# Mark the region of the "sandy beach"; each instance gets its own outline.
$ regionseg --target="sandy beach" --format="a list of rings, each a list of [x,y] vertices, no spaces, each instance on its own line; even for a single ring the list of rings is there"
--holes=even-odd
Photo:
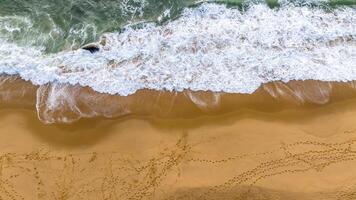
[[[66,125],[45,125],[39,121],[35,112],[27,109],[2,109],[0,113],[1,184],[0,195],[1,199],[252,199],[354,199],[356,190],[354,163],[356,158],[355,146],[356,140],[356,126],[354,122],[356,114],[356,99],[349,99],[318,106],[296,109],[287,109],[275,112],[266,112],[250,109],[229,113],[184,120],[137,117],[126,117],[118,119],[89,119]]]

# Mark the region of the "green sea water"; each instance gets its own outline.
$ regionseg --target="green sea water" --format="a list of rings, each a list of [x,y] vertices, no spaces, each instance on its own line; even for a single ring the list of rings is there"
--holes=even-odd
[[[0,37],[5,37],[6,39],[26,44],[30,43],[37,46],[44,46],[47,52],[55,52],[69,48],[77,48],[86,43],[94,41],[104,32],[110,32],[119,31],[123,26],[144,21],[154,21],[166,11],[169,10],[169,15],[163,17],[169,18],[177,16],[184,7],[194,4],[193,0],[103,0],[13,0],[0,0]]]
[[[36,46],[48,53],[53,53],[69,49],[76,49],[83,45],[97,40],[104,32],[116,32],[121,30],[124,26],[145,22],[165,23],[178,17],[184,8],[194,6],[206,1],[182,0],[77,0],[0,0],[0,38],[10,42],[22,45],[27,45]],[[331,8],[337,6],[352,6],[356,5],[356,0],[309,1],[304,0],[286,2],[298,6],[322,6],[327,8]],[[275,0],[253,0],[249,1],[235,0],[217,0],[212,2],[226,4],[230,6],[236,6],[242,9],[248,9],[248,5],[255,3],[266,3],[272,8],[278,9],[278,6],[282,3]]]

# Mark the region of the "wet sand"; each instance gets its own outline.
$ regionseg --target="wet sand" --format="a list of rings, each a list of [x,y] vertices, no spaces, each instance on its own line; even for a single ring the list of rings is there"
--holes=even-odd
[[[311,199],[316,200],[323,199],[356,199],[356,150],[356,99],[352,98],[322,105],[299,108],[289,108],[267,112],[256,109],[247,109],[207,116],[202,116],[192,119],[167,119],[132,116],[110,119],[87,119],[67,125],[45,125],[38,120],[36,112],[30,109],[4,108],[0,111],[0,147],[1,151],[0,164],[0,199],[161,199],[272,199]]]

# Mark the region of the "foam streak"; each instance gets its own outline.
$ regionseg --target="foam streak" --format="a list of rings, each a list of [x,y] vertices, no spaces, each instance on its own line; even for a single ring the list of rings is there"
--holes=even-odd
[[[105,35],[105,43],[98,43],[100,50],[93,54],[84,50],[71,51],[48,55],[44,55],[38,50],[3,42],[0,49],[0,73],[20,75],[24,80],[31,80],[34,84],[41,85],[52,82],[57,83],[78,84],[82,86],[88,86],[99,92],[126,96],[134,93],[140,89],[166,90],[170,91],[197,90],[234,93],[252,93],[263,83],[275,81],[305,80],[309,79],[325,81],[349,81],[356,80],[356,11],[353,7],[337,9],[328,12],[318,8],[284,6],[277,9],[271,9],[264,5],[254,5],[244,12],[221,5],[211,4],[204,4],[198,7],[186,9],[180,18],[161,26],[153,24],[147,24],[142,28],[138,29],[128,28],[122,33],[109,33]]]

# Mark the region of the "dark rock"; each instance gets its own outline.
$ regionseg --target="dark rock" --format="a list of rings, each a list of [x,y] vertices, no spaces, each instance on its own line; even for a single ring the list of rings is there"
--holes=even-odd
[[[89,44],[82,47],[82,49],[89,51],[91,52],[89,53],[94,53],[99,51],[100,49],[98,45],[96,44]]]

